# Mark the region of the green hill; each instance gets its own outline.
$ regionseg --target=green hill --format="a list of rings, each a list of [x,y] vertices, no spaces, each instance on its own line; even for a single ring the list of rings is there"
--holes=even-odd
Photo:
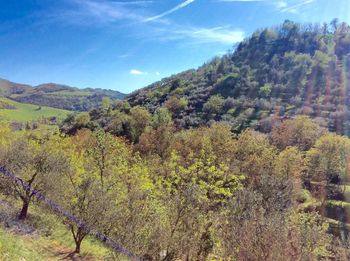
[[[117,91],[91,88],[80,89],[73,87],[51,83],[39,85],[34,87],[27,85],[15,83],[6,80],[0,79],[0,95],[22,103],[28,103],[43,106],[48,106],[61,109],[76,111],[87,111],[101,104],[102,99],[105,97],[115,100],[122,99],[125,95]]]
[[[29,104],[17,102],[4,97],[0,97],[0,121],[19,122],[29,122],[45,118],[53,118],[51,117],[62,119],[72,112],[65,110],[53,108],[51,107],[41,106]]]
[[[234,131],[238,132],[247,127],[253,127],[263,131],[270,131],[272,122],[279,118],[293,117],[300,114],[308,115],[318,120],[321,125],[339,133],[349,134],[350,120],[349,78],[350,54],[350,27],[344,23],[339,24],[334,21],[330,24],[318,25],[300,24],[289,21],[285,21],[281,26],[258,30],[238,45],[235,51],[228,53],[222,57],[217,57],[197,69],[192,69],[164,79],[129,95],[127,99],[132,106],[141,105],[153,111],[162,106],[168,107],[172,112],[178,127],[191,127],[203,125],[209,122],[218,121],[229,123]],[[187,106],[182,109],[178,110],[181,100]]]

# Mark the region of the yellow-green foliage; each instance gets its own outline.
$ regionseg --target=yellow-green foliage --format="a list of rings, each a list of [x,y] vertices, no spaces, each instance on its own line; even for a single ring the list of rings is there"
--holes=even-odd
[[[101,129],[94,130],[80,129],[72,137],[48,132],[23,131],[11,133],[8,127],[0,126],[0,164],[4,164],[18,176],[26,180],[84,223],[92,226],[97,231],[103,232],[142,257],[159,258],[159,253],[166,259],[208,260],[211,255],[218,260],[283,260],[288,254],[296,260],[315,260],[333,255],[331,235],[327,234],[327,222],[313,212],[331,206],[349,209],[350,202],[331,201],[312,190],[312,186],[327,184],[329,188],[342,188],[342,184],[333,182],[327,175],[335,176],[347,183],[346,175],[349,146],[348,138],[327,134],[320,138],[307,135],[295,126],[308,126],[318,134],[318,129],[313,122],[302,123],[303,118],[298,118],[296,122],[290,121],[271,137],[248,129],[237,136],[232,134],[229,125],[215,124],[209,127],[178,131],[174,129],[167,109],[158,110],[150,127],[151,115],[140,107],[134,107],[131,111],[134,127],[138,127],[139,143],[134,145]],[[61,223],[49,218],[43,223],[33,215],[39,227],[50,227],[51,237],[41,237],[18,244],[17,248],[11,245],[11,238],[17,234],[8,234],[9,240],[4,243],[0,236],[1,249],[13,248],[20,253],[32,248],[33,259],[47,259],[44,249],[54,244],[79,252],[82,241],[81,252],[92,251],[94,256],[100,257],[106,254],[105,250],[89,238],[86,231],[79,225],[65,221]],[[0,185],[1,192],[17,196],[18,204],[13,206],[19,209],[28,196],[6,179],[2,179]],[[30,213],[41,212],[42,208],[30,197]],[[288,143],[280,143],[284,127],[288,134]],[[29,248],[28,243],[41,245]],[[83,115],[84,124],[90,120]],[[342,191],[347,191],[349,187],[344,187]],[[274,143],[281,145],[275,148]]]
[[[323,181],[328,183],[332,179],[337,178],[341,179],[346,180],[347,176],[348,163],[347,162],[350,155],[350,142],[348,138],[343,137],[333,134],[328,134],[321,137],[316,143],[314,147],[307,152],[306,157],[308,169],[307,175],[313,180],[318,181]]]
[[[301,153],[298,149],[297,147],[288,147],[280,153],[276,159],[276,174],[288,178],[296,179],[300,177],[302,169],[303,169],[303,158]]]
[[[331,243],[331,236],[326,233],[328,229],[328,225],[326,222],[322,222],[322,217],[317,214],[313,213],[293,213],[290,217],[289,224],[291,227],[291,235],[292,241],[295,237],[295,239],[303,240],[304,245],[299,254],[302,260],[307,257],[313,259],[318,259],[322,257],[329,257],[333,255],[328,249]]]

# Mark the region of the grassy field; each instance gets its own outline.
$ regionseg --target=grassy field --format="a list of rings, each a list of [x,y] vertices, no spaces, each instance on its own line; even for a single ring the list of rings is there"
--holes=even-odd
[[[67,231],[61,228],[55,229],[54,234],[49,237],[38,235],[27,235],[5,230],[4,228],[0,227],[0,259],[5,261],[35,260],[62,260],[68,257],[74,248],[73,243]],[[75,256],[75,260],[104,260],[108,255],[108,251],[98,243],[92,239],[88,239],[81,245],[84,249],[81,255]]]
[[[17,222],[15,218],[20,208],[20,203],[13,200],[9,201],[5,200],[0,196],[0,260],[8,261],[39,260],[85,260],[89,261],[106,260],[110,254],[109,250],[103,246],[93,238],[89,237],[84,240],[82,244],[82,251],[81,255],[77,255],[72,258],[67,258],[70,253],[74,250],[74,242],[71,234],[67,227],[62,224],[55,215],[43,212],[34,204],[31,206],[29,219],[23,223]]]
[[[71,96],[76,96],[80,97],[78,96],[86,97],[91,95],[91,93],[87,91],[73,91],[75,92],[69,91],[56,91],[58,92],[53,92],[49,94],[54,95]]]
[[[14,101],[6,98],[0,97],[1,104],[9,105],[7,106],[12,108],[8,109],[3,107],[0,108],[0,120],[5,121],[28,122],[41,119],[42,118],[48,118],[52,117],[63,118],[67,116],[68,114],[73,112],[65,110],[42,106],[42,107],[36,105],[20,103]]]

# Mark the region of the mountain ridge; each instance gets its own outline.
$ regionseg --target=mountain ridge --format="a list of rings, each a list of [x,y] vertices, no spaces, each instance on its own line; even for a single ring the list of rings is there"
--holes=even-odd
[[[47,83],[34,86],[26,84],[17,83],[4,79],[0,79],[0,96],[6,97],[18,102],[27,103],[43,106],[48,106],[56,108],[74,111],[87,111],[101,104],[103,98],[107,97],[113,100],[119,100],[124,98],[125,94],[118,91],[98,88],[85,88],[81,89],[76,87],[72,87],[67,85],[52,83]]]

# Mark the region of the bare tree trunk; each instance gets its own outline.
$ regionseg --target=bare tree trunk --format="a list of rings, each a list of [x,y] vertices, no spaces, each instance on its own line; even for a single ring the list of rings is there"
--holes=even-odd
[[[81,248],[81,244],[82,240],[77,240],[75,241],[76,247],[74,253],[79,254],[80,254]]]
[[[28,210],[30,202],[34,194],[28,191],[26,191],[24,195],[20,195],[20,197],[22,200],[23,204],[22,209],[18,217],[18,219],[23,221],[24,220],[27,218]],[[36,172],[27,183],[28,183],[29,187],[31,187],[35,179],[38,174],[37,172]]]
[[[81,248],[81,244],[83,240],[87,234],[84,230],[80,227],[77,228],[77,232],[75,233],[73,225],[71,227],[71,232],[72,232],[76,247],[74,252],[72,253],[76,254],[80,254]]]
[[[18,217],[19,220],[25,220],[27,217],[29,205],[29,201],[27,200],[23,200],[23,203],[21,211]]]

